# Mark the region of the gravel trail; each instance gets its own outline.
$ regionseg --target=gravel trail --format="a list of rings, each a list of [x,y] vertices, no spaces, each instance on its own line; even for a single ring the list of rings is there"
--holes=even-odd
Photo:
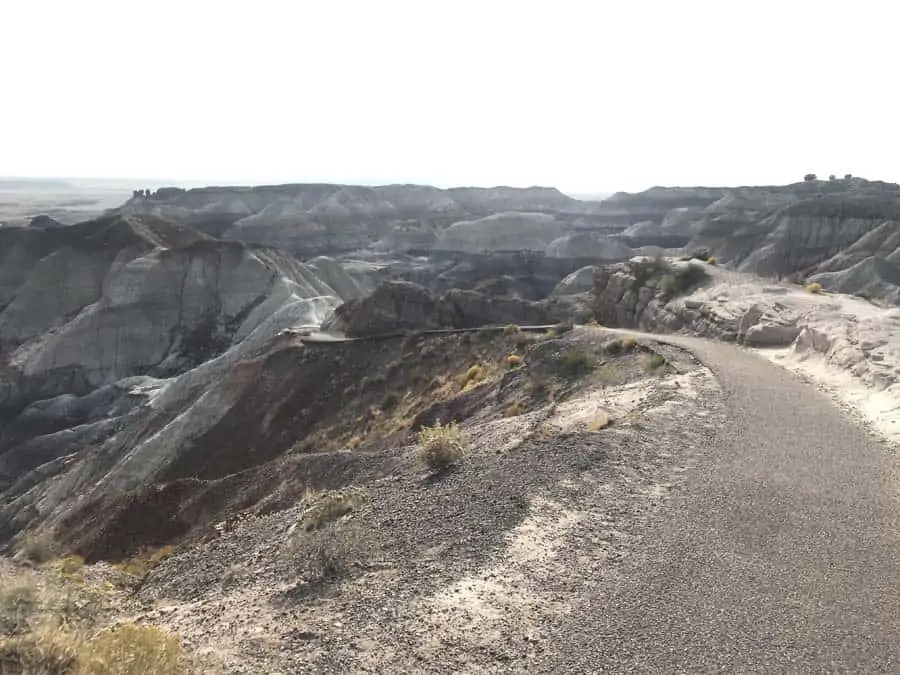
[[[888,446],[869,434],[823,394],[759,356],[730,345],[691,338],[651,336],[688,349],[715,373],[722,387],[728,421],[710,440],[683,490],[670,503],[669,512],[645,534],[643,547],[627,560],[614,583],[599,585],[555,631],[554,648],[535,669],[540,672],[690,673],[703,672],[858,672],[877,673],[900,672],[900,545],[895,457]]]

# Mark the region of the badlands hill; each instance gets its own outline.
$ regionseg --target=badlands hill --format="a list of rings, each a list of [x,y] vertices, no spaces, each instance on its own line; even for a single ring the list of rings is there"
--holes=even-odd
[[[606,261],[625,259],[629,254],[661,252],[675,254],[704,248],[721,263],[740,271],[768,277],[809,277],[826,287],[890,303],[897,298],[897,266],[900,260],[900,185],[849,177],[835,180],[812,180],[784,186],[720,188],[653,188],[637,194],[618,193],[602,202],[576,200],[550,188],[463,188],[444,190],[422,186],[367,187],[331,185],[293,185],[247,188],[161,189],[151,196],[136,196],[117,211],[123,214],[151,215],[195,228],[212,236],[284,249],[304,259],[319,255],[339,256],[350,252],[390,256],[458,251],[473,254],[525,250],[565,257],[580,256]]]
[[[365,516],[385,558],[357,568],[391,608],[385,589],[408,589],[414,571],[422,588],[464,576],[473,561],[501,550],[507,534],[521,525],[513,571],[527,575],[542,545],[526,542],[533,521],[555,507],[532,501],[533,494],[616,454],[616,494],[628,492],[630,471],[647,465],[608,444],[600,432],[616,419],[609,436],[655,454],[645,430],[670,434],[687,448],[706,432],[690,396],[715,398],[713,376],[679,351],[620,341],[598,329],[567,331],[572,323],[698,334],[755,348],[778,348],[848,370],[862,384],[891,400],[900,377],[897,310],[841,294],[857,294],[883,305],[900,300],[900,186],[848,178],[771,187],[654,189],[582,202],[549,188],[440,189],[421,186],[294,185],[250,188],[165,189],[135,196],[103,217],[68,226],[47,217],[26,226],[0,228],[0,546],[9,553],[32,549],[30,542],[52,540],[53,556],[72,552],[102,566],[176,552],[157,572],[142,577],[134,596],[152,604],[173,597],[184,602],[185,615],[147,614],[201,644],[228,633],[215,612],[233,612],[246,630],[253,621],[238,590],[225,591],[226,579],[249,579],[266,599],[267,616],[279,625],[315,584],[280,557],[288,540],[305,566],[333,537],[355,547],[356,534],[326,528],[305,538],[300,525],[333,492],[356,508],[359,488],[373,496]],[[313,637],[282,636],[290,647],[257,645],[249,635],[223,657],[234,673],[285,670],[356,647],[328,642],[316,630]],[[473,462],[456,474],[423,477],[413,459],[417,431],[438,421],[459,421],[473,436]],[[558,329],[533,334],[507,330],[421,335],[422,330],[469,329],[491,324],[558,324]],[[304,333],[321,329],[362,339],[354,342],[311,342]],[[366,600],[348,603],[351,623],[367,618]],[[689,420],[676,433],[666,426],[674,407]],[[651,481],[643,496],[627,493],[635,505],[660,487]],[[385,651],[377,664],[389,670],[398,663]],[[562,440],[574,451],[561,459],[554,450]],[[399,332],[408,335],[377,341],[372,335]],[[825,293],[804,290],[816,280]]]
[[[29,523],[72,509],[71,496],[106,476],[99,489],[105,499],[154,482],[227,412],[234,401],[233,369],[272,350],[281,331],[322,325],[397,328],[469,327],[491,323],[552,323],[598,317],[605,323],[642,325],[628,303],[650,301],[659,289],[638,289],[610,300],[618,310],[598,309],[592,299],[611,264],[644,252],[678,257],[701,249],[735,272],[820,282],[825,289],[896,303],[900,286],[900,186],[848,178],[772,187],[720,188],[654,188],[638,194],[619,193],[602,202],[582,202],[549,188],[440,189],[421,186],[294,185],[250,188],[161,189],[149,196],[141,192],[102,218],[67,227],[40,217],[29,226],[0,228],[0,491],[4,489],[0,523],[10,535]],[[384,282],[376,315],[355,316],[353,306]],[[666,330],[693,325],[676,318]],[[287,447],[276,442],[263,456]],[[41,505],[37,512],[23,508],[24,502]],[[350,300],[343,315],[332,312]]]

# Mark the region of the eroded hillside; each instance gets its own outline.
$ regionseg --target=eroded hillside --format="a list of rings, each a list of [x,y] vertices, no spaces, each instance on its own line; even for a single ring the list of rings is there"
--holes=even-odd
[[[211,235],[282,248],[302,257],[326,255],[388,256],[401,276],[422,263],[404,257],[453,252],[483,255],[503,251],[528,250],[559,258],[590,258],[595,262],[611,262],[643,253],[677,255],[701,249],[734,269],[768,277],[811,278],[829,288],[893,304],[898,300],[900,185],[849,177],[842,179],[806,181],[790,185],[723,188],[653,188],[636,194],[618,193],[602,202],[576,200],[548,188],[441,189],[418,186],[359,187],[328,185],[294,185],[248,188],[162,189],[153,195],[135,197],[119,210],[123,213],[149,214],[196,227]]]
[[[183,637],[192,656],[234,672],[425,671],[436,662],[464,671],[528,670],[548,648],[544,626],[555,625],[592,583],[616,574],[616,563],[639,539],[640,528],[692,464],[692,452],[715,434],[722,415],[712,375],[684,352],[647,338],[625,338],[615,328],[707,336],[758,350],[823,382],[837,372],[852,380],[839,388],[879,402],[862,410],[881,432],[900,408],[899,311],[828,290],[861,293],[888,304],[896,294],[896,186],[849,179],[769,188],[661,188],[585,204],[545,189],[452,190],[326,186],[168,190],[136,196],[114,214],[69,228],[44,221],[0,230],[0,545],[38,567],[2,567],[16,575],[78,575],[116,588],[92,629],[121,620],[157,623]],[[422,463],[419,434],[452,422],[467,448],[439,471]]]
[[[640,530],[691,466],[697,439],[717,426],[716,384],[708,372],[680,350],[589,329],[527,333],[510,329],[308,346],[291,337],[257,360],[236,364],[219,388],[231,396],[228,414],[179,453],[176,461],[132,492],[99,503],[86,496],[47,520],[21,544],[27,546],[38,533],[51,533],[55,552],[83,555],[93,576],[110,559],[137,583],[128,619],[155,624],[178,636],[192,656],[232,672],[351,670],[404,671],[453,666],[464,669],[525,668],[548,647],[543,629],[561,617],[593,580],[610,574],[635,543]],[[421,430],[454,423],[466,445],[445,467],[431,468],[423,460],[418,441]],[[674,417],[682,421],[662,444],[655,428],[671,428]],[[603,554],[586,558],[580,554],[586,541]]]

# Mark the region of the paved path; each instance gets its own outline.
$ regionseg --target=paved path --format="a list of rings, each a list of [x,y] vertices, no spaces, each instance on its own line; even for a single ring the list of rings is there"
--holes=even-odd
[[[721,383],[730,421],[710,443],[704,460],[636,555],[624,567],[625,578],[610,589],[598,588],[560,632],[554,653],[540,672],[690,673],[705,672],[752,673],[900,673],[900,550],[896,475],[890,449],[869,435],[821,393],[784,370],[739,347],[690,338],[655,338],[688,348],[714,371]]]

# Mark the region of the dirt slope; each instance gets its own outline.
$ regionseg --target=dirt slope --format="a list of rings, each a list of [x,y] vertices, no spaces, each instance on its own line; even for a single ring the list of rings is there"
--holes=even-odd
[[[367,498],[350,516],[315,533],[298,531],[305,503],[272,514],[248,518],[202,545],[174,555],[152,573],[140,596],[156,606],[146,617],[186,637],[189,644],[224,661],[229,672],[515,672],[528,669],[555,646],[548,631],[575,607],[588,588],[604,579],[616,577],[619,566],[640,543],[642,531],[685,478],[705,437],[722,423],[717,388],[708,372],[678,350],[662,349],[670,364],[650,374],[643,370],[651,353],[641,349],[606,359],[608,364],[579,379],[577,388],[556,402],[548,401],[519,416],[505,417],[496,405],[479,407],[464,420],[473,445],[466,460],[448,474],[432,478],[416,461],[414,448],[405,443],[383,448],[386,471],[379,477],[356,477]],[[351,565],[338,579],[311,580],[307,551],[320,545],[336,549]],[[562,342],[568,350],[584,341],[579,333]],[[597,428],[610,416],[615,421],[609,428]],[[503,388],[516,392],[512,381]]]

